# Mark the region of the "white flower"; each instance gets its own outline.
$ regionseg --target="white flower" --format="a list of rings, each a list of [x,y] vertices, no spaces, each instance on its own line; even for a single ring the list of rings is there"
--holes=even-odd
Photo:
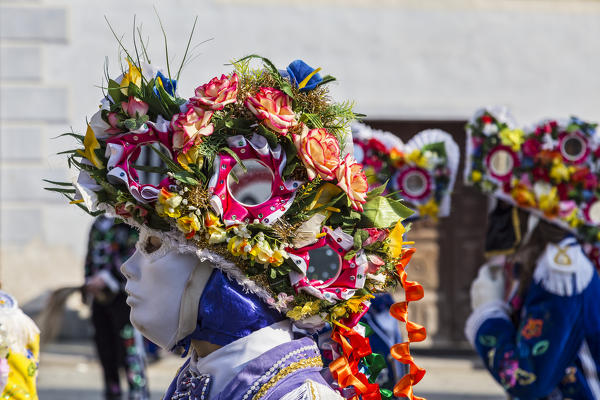
[[[558,145],[558,141],[553,139],[551,135],[547,133],[546,132],[542,138],[542,146],[541,146],[543,150],[554,150]]]
[[[489,136],[496,134],[498,132],[498,128],[496,124],[488,123],[489,124],[485,124],[483,130],[484,135]]]

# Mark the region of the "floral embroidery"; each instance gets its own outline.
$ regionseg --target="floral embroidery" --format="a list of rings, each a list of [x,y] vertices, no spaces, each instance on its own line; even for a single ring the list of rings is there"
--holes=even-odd
[[[537,343],[533,346],[532,353],[535,356],[541,355],[545,353],[548,350],[549,346],[549,342],[548,340],[544,340]]]
[[[536,319],[530,318],[525,325],[521,331],[521,336],[528,340],[535,337],[539,337],[541,335],[543,326],[543,319]]]

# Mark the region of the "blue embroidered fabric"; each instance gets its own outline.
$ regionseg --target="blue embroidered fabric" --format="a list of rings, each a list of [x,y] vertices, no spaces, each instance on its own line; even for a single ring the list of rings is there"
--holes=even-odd
[[[581,293],[570,296],[563,296],[550,293],[537,283],[533,283],[527,293],[521,312],[520,322],[517,327],[509,319],[491,318],[484,321],[479,328],[475,337],[475,345],[486,366],[496,380],[516,399],[539,399],[547,396],[577,400],[600,399],[600,384],[598,377],[600,370],[600,279],[595,272],[592,280]]]

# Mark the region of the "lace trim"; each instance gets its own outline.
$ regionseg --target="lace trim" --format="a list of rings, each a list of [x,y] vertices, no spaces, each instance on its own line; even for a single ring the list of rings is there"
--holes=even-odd
[[[247,277],[235,264],[225,259],[221,256],[207,249],[201,249],[190,243],[180,232],[173,231],[157,231],[139,223],[130,217],[124,217],[117,214],[112,206],[103,202],[98,207],[99,210],[103,210],[109,216],[125,220],[128,224],[139,230],[140,234],[140,239],[138,242],[137,249],[144,254],[148,255],[142,245],[142,236],[146,239],[150,236],[154,236],[159,237],[162,241],[161,247],[149,255],[152,258],[157,258],[165,255],[170,249],[176,249],[181,253],[194,253],[201,262],[209,261],[226,274],[229,278],[233,279],[244,288],[245,291],[255,294],[273,308],[280,312],[287,312],[287,307],[279,305],[268,290]],[[270,298],[273,302],[273,305],[268,301]]]

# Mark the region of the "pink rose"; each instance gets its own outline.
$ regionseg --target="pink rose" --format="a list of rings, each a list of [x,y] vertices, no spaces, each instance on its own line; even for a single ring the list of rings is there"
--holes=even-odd
[[[208,136],[212,134],[214,130],[214,126],[209,122],[214,112],[197,107],[189,107],[186,113],[175,114],[172,119],[171,125],[174,132],[173,137],[173,148],[176,150],[182,150],[185,152],[194,144],[200,141],[202,136]]]
[[[190,100],[195,106],[207,108],[214,111],[223,109],[225,105],[235,103],[237,99],[238,85],[238,76],[234,73],[229,77],[223,74],[220,79],[216,77],[212,79],[209,83],[197,87],[195,91],[195,97],[192,97]]]
[[[119,122],[118,114],[115,112],[109,112],[107,116],[108,122],[110,126],[110,128],[105,130],[105,132],[112,134],[120,133],[124,131],[119,127],[120,120]]]
[[[362,246],[368,246],[374,243],[379,241],[383,241],[388,236],[388,232],[386,230],[375,228],[365,228],[367,229],[363,229],[369,234],[369,237],[363,242]]]
[[[335,176],[335,170],[340,163],[340,150],[338,140],[330,133],[324,129],[314,129],[310,130],[304,125],[300,135],[294,135],[294,142],[300,158],[303,162],[306,168],[310,180],[313,180],[317,175],[326,180],[333,180]]]
[[[336,171],[336,176],[338,181],[337,185],[346,192],[354,209],[359,211],[363,211],[362,205],[366,202],[368,183],[361,164],[357,163],[355,159],[348,153]]]
[[[124,112],[131,117],[134,118],[145,115],[148,111],[149,108],[148,104],[132,96],[130,96],[128,102],[121,102],[121,106]]]
[[[283,92],[273,88],[268,88],[262,87],[259,92],[254,97],[249,95],[245,103],[246,107],[260,120],[268,127],[279,134],[285,135],[288,133],[288,129],[297,124],[294,113],[291,107],[291,102],[288,96]]]

